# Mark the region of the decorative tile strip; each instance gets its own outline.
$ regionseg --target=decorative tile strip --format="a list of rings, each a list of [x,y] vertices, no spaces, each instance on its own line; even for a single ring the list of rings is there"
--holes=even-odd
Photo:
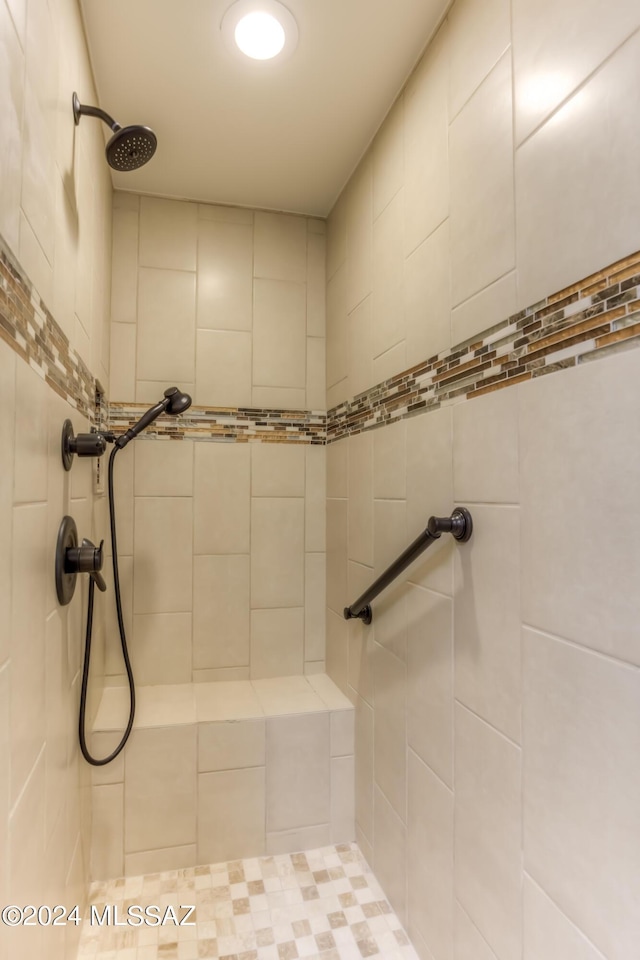
[[[0,337],[39,374],[56,393],[75,407],[86,417],[93,421],[95,413],[96,381],[44,304],[31,284],[27,279],[4,242],[0,239]]]
[[[612,351],[640,345],[640,251],[516,314],[451,349],[414,366],[329,410],[327,416],[327,443],[379,427],[391,422],[425,412],[462,398],[470,399],[607,355]]]
[[[256,408],[210,408],[192,406],[186,414],[176,417],[160,416],[144,434],[160,438],[183,439],[226,442],[244,442],[299,443],[321,445],[326,444],[326,413],[298,410],[292,411]],[[117,434],[123,432],[135,423],[148,408],[148,404],[109,403],[109,427]]]

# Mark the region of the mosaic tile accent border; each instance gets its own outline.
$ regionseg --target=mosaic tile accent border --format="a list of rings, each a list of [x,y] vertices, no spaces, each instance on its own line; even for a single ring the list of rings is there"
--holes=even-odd
[[[514,315],[470,339],[373,387],[369,390],[329,410],[327,417],[327,443],[430,410],[463,397],[470,399],[604,356],[615,350],[640,345],[640,253],[636,253]]]
[[[209,408],[192,406],[187,413],[178,417],[160,417],[144,434],[161,438],[238,442],[255,441],[277,443],[299,443],[321,445],[326,444],[326,416],[325,412],[303,411],[294,411],[254,408]],[[117,433],[123,432],[135,423],[148,407],[148,404],[109,403],[109,427]]]
[[[0,337],[39,374],[56,393],[75,407],[86,417],[93,421],[95,414],[96,381],[31,284],[25,277],[11,253],[0,237]]]
[[[254,858],[92,884],[90,903],[101,916],[106,905],[117,908],[122,919],[131,905],[173,907],[178,918],[184,916],[179,904],[195,904],[195,926],[91,926],[84,922],[78,955],[81,960],[195,960],[202,957],[223,960],[376,960],[419,960],[416,953],[376,879],[353,842],[299,853]]]

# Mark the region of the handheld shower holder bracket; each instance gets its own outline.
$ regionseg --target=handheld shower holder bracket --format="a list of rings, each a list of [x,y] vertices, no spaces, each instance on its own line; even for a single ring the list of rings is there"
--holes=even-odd
[[[74,454],[81,458],[100,457],[105,453],[108,443],[115,441],[115,435],[109,431],[84,433],[75,435],[71,421],[67,418],[63,424],[61,439],[61,454],[63,466],[66,471],[70,471],[73,463]]]

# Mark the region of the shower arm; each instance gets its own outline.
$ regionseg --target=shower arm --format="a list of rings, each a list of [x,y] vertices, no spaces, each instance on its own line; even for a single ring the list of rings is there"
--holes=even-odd
[[[76,126],[79,124],[81,116],[85,115],[94,117],[100,119],[108,125],[114,133],[122,129],[121,125],[105,111],[97,107],[81,104],[75,92],[73,95],[73,108],[74,118]]]

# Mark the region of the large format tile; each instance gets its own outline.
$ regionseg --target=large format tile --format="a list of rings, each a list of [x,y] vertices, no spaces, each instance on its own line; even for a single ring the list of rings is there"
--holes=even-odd
[[[449,108],[452,120],[509,46],[511,39],[510,8],[508,0],[491,0],[483,2],[476,0],[460,0],[452,7],[449,17],[450,47]]]
[[[267,720],[266,763],[267,831],[271,832],[329,823],[331,818],[330,773],[330,718],[328,712],[304,716],[274,718]]]
[[[305,218],[266,212],[256,211],[254,222],[254,277],[302,283],[306,280],[307,234],[307,223]]]
[[[136,614],[134,618],[133,644],[131,651],[131,659],[136,681],[142,685],[163,684],[176,684],[190,683],[192,676],[192,615],[189,611],[180,613]]]
[[[253,283],[253,230],[251,224],[242,224],[200,220],[198,224],[198,257],[197,324],[198,328],[222,330],[250,331],[252,327]]]
[[[14,503],[45,501],[47,496],[47,387],[44,380],[26,363],[18,362],[16,367],[15,424]]]
[[[197,443],[195,448],[194,501],[194,549],[196,554],[218,555],[231,553],[240,554],[250,554],[250,445],[237,444]]]
[[[640,211],[640,200],[635,192],[636,170],[632,157],[637,150],[640,135],[635,124],[629,124],[625,107],[627,90],[636,88],[640,80],[640,35],[636,34],[532,137],[516,152],[517,216],[518,307],[524,307],[594,272],[638,248],[637,224]],[[593,139],[594,124],[606,124],[607,136]],[[602,225],[600,229],[592,229],[595,222]],[[637,9],[631,16],[638,18]]]
[[[377,785],[374,789],[374,815],[375,819],[374,832],[375,839],[374,858],[374,869],[394,909],[404,923],[406,916],[406,858],[407,830],[404,822],[400,819]]]
[[[159,497],[163,496],[190,497],[193,492],[193,470],[194,446],[193,442],[145,440],[141,437],[134,446],[134,494],[138,497]]]
[[[140,203],[140,226],[139,261],[141,266],[190,271],[196,271],[197,225],[197,204],[142,196]]]
[[[314,234],[309,229],[307,239],[307,336],[324,338],[326,334],[326,238],[324,234]],[[307,224],[310,228],[310,220]]]
[[[374,783],[373,779],[374,759],[374,710],[360,696],[356,702],[355,719],[355,747],[356,807],[356,823],[371,845],[373,844],[374,832],[373,795]]]
[[[373,451],[374,433],[368,432],[348,438],[348,506],[347,510],[348,530],[348,559],[363,564],[373,565]]]
[[[454,906],[453,883],[453,794],[413,752],[409,750],[408,777],[408,810],[407,833],[408,873],[408,921],[410,934],[418,932],[436,958],[451,958],[453,946],[453,912]]]
[[[505,54],[458,115],[450,127],[451,179],[451,259],[453,304],[457,305],[513,269],[515,262],[515,230],[511,75],[510,56]]]
[[[111,320],[115,323],[135,323],[137,319],[138,257],[139,235],[139,209],[130,210],[117,208],[114,201],[112,228],[112,264],[111,287]],[[115,355],[112,351],[111,355],[115,360]]]
[[[192,502],[190,498],[147,498],[136,498],[135,510],[134,585],[134,612],[142,613],[190,612],[192,607],[192,567],[193,563]]]
[[[640,528],[635,477],[640,466],[640,424],[635,414],[640,357],[637,350],[524,385],[520,398],[520,457],[522,520],[522,581],[523,619],[525,623],[640,665],[637,625],[640,614],[640,597],[636,581]]]
[[[252,372],[251,368],[252,348],[251,333],[238,331],[198,330],[196,335],[195,402],[198,406],[231,407],[249,407],[252,403]]]
[[[372,149],[373,165],[373,217],[376,219],[402,187],[404,178],[403,112],[404,106],[402,93],[385,119],[375,138]]]
[[[197,862],[202,863],[223,861],[230,857],[259,856],[265,852],[265,767],[254,767],[247,769],[202,773],[198,775],[198,829]]]
[[[453,788],[453,607],[451,599],[412,585],[408,597],[407,718],[407,730],[408,744],[447,786]]]
[[[195,843],[196,837],[196,724],[185,725],[133,731],[125,757],[125,852],[130,853]],[[166,777],[169,769],[172,777]]]
[[[496,956],[460,904],[456,901],[455,910],[455,960],[496,960]]]
[[[225,556],[194,556],[193,629],[193,660],[195,669],[245,666],[250,663],[250,560],[248,555],[229,555]]]
[[[144,267],[140,269],[138,287],[137,362],[137,378],[144,380],[160,380],[193,382],[195,370],[195,307],[196,277],[195,273],[173,270],[162,270]]]
[[[194,684],[194,689],[197,717],[198,723],[224,721],[232,722],[238,720],[261,718],[263,714],[263,709],[253,685],[248,681],[216,681],[209,683],[200,683]]]
[[[304,608],[300,607],[273,609],[260,609],[251,611],[251,678],[279,677],[302,674],[304,662]]]
[[[251,491],[253,497],[301,497],[305,495],[305,446],[301,444],[280,444],[260,443],[251,445]]]
[[[486,503],[517,503],[519,499],[518,452],[518,389],[500,391],[466,402],[457,403],[453,409],[453,419],[454,495],[457,502],[464,504],[475,501]]]
[[[461,706],[456,705],[455,722],[455,890],[457,898],[500,960],[517,960],[521,955],[521,885],[522,863],[521,840],[521,751],[501,735]]]
[[[355,173],[346,190],[345,201],[347,206],[346,231],[347,254],[346,265],[346,313],[350,313],[372,290],[373,209],[372,160],[367,156]]]
[[[253,498],[251,506],[251,604],[252,608],[299,607],[304,606],[304,504],[302,498]]]
[[[347,501],[330,499],[327,502],[327,604],[330,609],[341,616],[344,608],[349,602],[347,595]]]
[[[263,719],[238,721],[226,721],[207,723],[201,723],[198,736],[198,772],[213,772],[224,770],[264,766],[266,747],[265,741],[266,733],[266,725]]]
[[[406,801],[407,783],[406,760],[406,665],[384,648],[376,644],[374,651],[374,759],[375,781],[402,820],[406,821]]]
[[[5,343],[0,343],[0,444],[6,458],[5,467],[0,473],[0,541],[5,546],[0,552],[0,622],[10,623],[11,609],[11,537],[13,513],[12,507],[13,501],[14,475],[13,467],[15,426],[15,373],[16,355]],[[9,654],[10,638],[7,630],[0,632],[0,664],[4,663]]]
[[[406,365],[410,367],[451,348],[451,301],[449,224],[447,219],[430,236],[421,243],[405,261],[403,290],[406,343]]]
[[[456,634],[455,645],[455,698],[516,742],[521,740],[520,576],[520,510],[516,507],[494,506],[476,504],[473,508],[474,532],[470,543],[456,554],[454,612]]]
[[[306,351],[306,288],[304,284],[290,281],[270,279],[255,279],[254,285],[253,368],[253,384],[258,386],[305,388]]]
[[[524,630],[524,846],[525,868],[572,921],[587,934],[605,956],[620,959],[633,955],[639,932],[640,877],[638,873],[637,812],[640,801],[640,774],[637,764],[629,761],[640,751],[640,670],[531,630]]]
[[[616,5],[615,13],[604,0],[557,4],[550,0],[515,0],[513,7],[513,28],[515,83],[515,110],[517,142],[521,142],[581,84],[640,24],[638,8],[631,0]]]
[[[525,875],[524,884],[524,960],[602,960],[602,955],[558,908],[538,885]]]
[[[373,223],[372,294],[372,306],[373,316],[372,337],[373,357],[378,357],[405,338],[404,311],[404,304],[402,296],[404,259],[403,252],[403,194],[401,190]]]
[[[17,249],[19,238],[19,208],[15,198],[20,196],[22,172],[22,153],[23,145],[21,131],[22,125],[24,90],[24,54],[6,5],[0,6],[0,44],[5,71],[3,88],[5,92],[0,113],[0,126],[3,148],[0,154],[0,180],[2,187],[0,194],[0,233],[13,249]]]

